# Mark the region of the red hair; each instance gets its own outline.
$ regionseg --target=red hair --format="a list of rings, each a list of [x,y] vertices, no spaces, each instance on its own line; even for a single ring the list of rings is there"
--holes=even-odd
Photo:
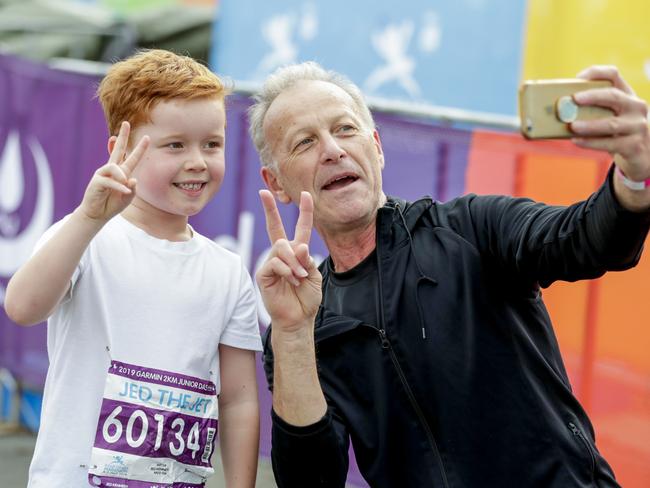
[[[122,121],[128,121],[133,129],[139,125],[150,121],[150,113],[156,103],[163,100],[178,99],[216,98],[223,100],[229,92],[220,78],[206,67],[190,57],[178,55],[165,50],[143,50],[130,57],[113,65],[99,85],[97,93],[105,115],[110,135],[117,135]]]

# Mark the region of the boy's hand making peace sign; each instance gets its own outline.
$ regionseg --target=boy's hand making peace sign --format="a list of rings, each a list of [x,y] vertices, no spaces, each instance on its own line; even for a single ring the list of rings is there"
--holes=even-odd
[[[275,332],[297,332],[304,327],[312,327],[321,301],[321,275],[309,253],[309,244],[313,223],[313,203],[311,195],[307,192],[301,192],[298,220],[296,224],[294,240],[288,241],[282,220],[271,192],[267,190],[260,190],[260,196],[265,212],[267,231],[272,247],[269,257],[257,273],[256,277],[265,306],[272,319]]]
[[[149,144],[149,136],[144,136],[131,153],[125,158],[129,138],[130,126],[128,122],[123,122],[107,163],[96,171],[86,189],[80,208],[83,213],[90,219],[106,222],[126,208],[131,202],[135,194],[136,180],[130,176],[141,159]]]
[[[107,164],[97,170],[87,187],[81,204],[61,226],[59,230],[14,274],[7,289],[6,301],[11,304],[8,312],[14,321],[22,325],[31,325],[42,322],[50,316],[70,288],[73,274],[90,242],[106,222],[129,205],[135,193],[135,179],[131,178],[132,172],[142,157],[149,143],[149,138],[144,136],[130,155],[125,159],[130,125],[124,121]]]

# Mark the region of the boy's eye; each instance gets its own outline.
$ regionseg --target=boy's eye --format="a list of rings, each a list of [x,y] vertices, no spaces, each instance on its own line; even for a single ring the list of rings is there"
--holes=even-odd
[[[206,143],[206,147],[210,149],[220,148],[222,145],[220,141],[210,141]]]
[[[183,148],[183,144],[180,142],[172,142],[166,145],[170,148],[173,149],[179,149]]]

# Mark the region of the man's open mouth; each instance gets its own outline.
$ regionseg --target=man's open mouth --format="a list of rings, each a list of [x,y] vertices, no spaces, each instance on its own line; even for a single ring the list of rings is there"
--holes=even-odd
[[[334,190],[338,189],[343,188],[353,183],[359,179],[356,175],[342,175],[336,177],[325,184],[323,187],[324,190]]]

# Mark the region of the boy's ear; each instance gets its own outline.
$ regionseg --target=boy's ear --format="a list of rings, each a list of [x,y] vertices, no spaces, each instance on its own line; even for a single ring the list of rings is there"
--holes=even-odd
[[[112,136],[108,139],[107,143],[107,147],[109,156],[111,155],[115,146],[117,139],[117,137],[116,136]]]
[[[276,197],[280,202],[285,203],[290,203],[291,199],[284,190],[277,177],[274,170],[264,165],[260,170],[261,176],[267,187]]]

